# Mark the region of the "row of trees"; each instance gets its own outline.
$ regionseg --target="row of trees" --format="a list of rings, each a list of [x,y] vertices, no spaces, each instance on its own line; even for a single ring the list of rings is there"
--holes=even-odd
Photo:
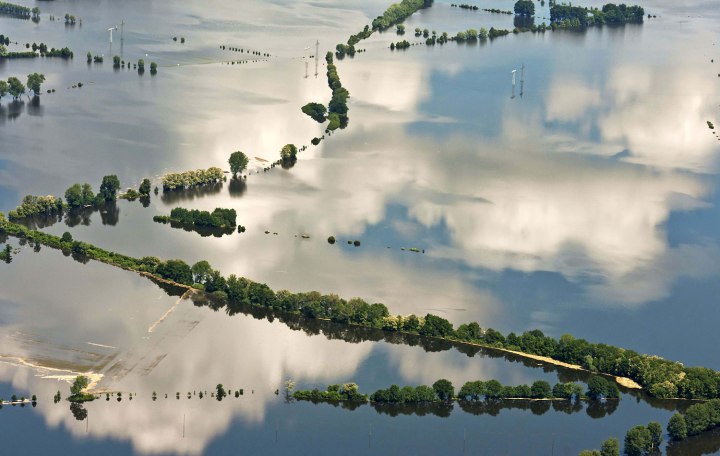
[[[185,189],[219,182],[223,179],[224,175],[223,171],[219,168],[215,167],[211,167],[205,170],[201,169],[188,171],[180,173],[169,173],[162,177],[163,191],[171,191],[181,189]]]
[[[684,366],[680,363],[605,344],[596,344],[567,334],[555,339],[535,330],[518,335],[511,333],[506,336],[491,328],[482,329],[477,322],[459,325],[456,329],[447,319],[428,313],[425,317],[391,315],[383,303],[369,303],[359,298],[345,300],[333,294],[326,295],[316,292],[293,293],[285,290],[275,292],[266,285],[232,275],[219,283],[217,291],[224,302],[257,306],[301,314],[308,318],[326,319],[340,323],[408,333],[550,357],[556,360],[580,366],[589,371],[631,378],[638,383],[652,396],[664,398],[709,399],[720,397],[720,373],[708,368]],[[126,268],[149,272],[174,280],[157,267],[162,263],[159,259],[135,259],[87,245],[86,253],[90,257]],[[6,223],[5,231],[10,234],[34,239],[51,247],[66,248],[61,239],[11,223]],[[189,286],[193,283],[191,278],[177,281]],[[172,260],[183,264],[181,260]]]
[[[19,99],[22,95],[26,93],[26,89],[32,91],[35,96],[39,96],[41,93],[41,86],[45,79],[45,75],[37,73],[32,73],[27,76],[27,87],[16,77],[9,77],[7,81],[8,82],[0,80],[0,99],[9,93],[14,99]]]
[[[553,4],[550,8],[550,22],[558,27],[568,29],[583,28],[608,24],[642,23],[644,18],[644,9],[639,6],[628,6],[624,4],[617,5],[611,3],[603,5],[602,9],[581,7],[563,4],[561,5]]]
[[[74,57],[74,53],[67,47],[59,49],[54,48],[48,49],[44,42],[39,45],[35,43],[32,44],[32,51],[20,52],[9,52],[4,44],[1,35],[0,38],[0,58],[7,59],[27,58],[44,57],[60,57],[66,59],[71,59]],[[28,42],[25,47],[29,49],[31,46]]]
[[[478,6],[466,4],[451,4],[451,7],[458,7],[462,9],[473,10],[477,11],[479,8]]]
[[[5,2],[0,2],[0,14],[13,17],[22,18],[30,18],[33,14],[33,9],[23,6]],[[37,14],[39,14],[39,9],[37,9]]]
[[[332,53],[328,52],[326,56],[328,84],[332,91],[332,95],[331,100],[328,106],[328,118],[329,122],[327,130],[332,131],[338,128],[344,128],[348,120],[348,111],[347,100],[349,97],[349,92],[342,85],[335,66]]]
[[[342,385],[330,385],[325,392],[317,389],[296,391],[293,395],[296,399],[306,400],[338,402],[343,401],[383,403],[390,404],[410,404],[459,401],[462,403],[489,402],[507,399],[528,399],[533,400],[544,399],[579,400],[587,398],[598,399],[591,397],[591,386],[588,387],[588,392],[584,396],[582,385],[574,383],[558,383],[552,388],[548,382],[541,380],[535,382],[531,385],[505,386],[496,380],[466,382],[458,392],[456,397],[454,385],[448,379],[440,379],[431,386],[422,385],[414,387],[410,386],[401,387],[395,384],[386,389],[380,389],[369,395],[359,394],[357,385],[353,383]]]
[[[341,385],[337,384],[329,385],[325,391],[321,391],[316,388],[312,390],[298,390],[293,393],[292,397],[297,400],[306,400],[316,402],[352,402],[365,403],[368,399],[367,395],[358,392],[358,385],[354,383],[346,383]]]
[[[421,9],[431,7],[433,3],[433,0],[403,0],[399,3],[395,3],[388,7],[384,13],[372,21],[372,30],[384,30],[396,24],[404,21],[405,19]]]

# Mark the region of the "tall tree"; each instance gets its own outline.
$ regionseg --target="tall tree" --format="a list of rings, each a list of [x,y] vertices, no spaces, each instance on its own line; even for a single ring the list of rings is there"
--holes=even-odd
[[[669,435],[671,439],[677,441],[684,440],[687,436],[687,427],[685,419],[681,413],[675,413],[670,419],[667,426],[667,430]]]
[[[35,96],[39,96],[41,92],[41,85],[45,80],[44,74],[34,73],[28,75],[27,80],[27,88],[33,91]]]
[[[8,92],[13,96],[13,99],[18,99],[21,95],[25,93],[25,87],[19,79],[15,77],[9,77],[7,82],[9,86]]]
[[[450,401],[454,396],[454,388],[452,384],[449,380],[444,379],[440,379],[433,384],[432,387],[435,392],[440,400],[445,401]]]
[[[0,99],[9,93],[9,85],[6,81],[2,80],[0,80]]]
[[[108,201],[115,201],[116,199],[117,193],[120,188],[120,183],[118,177],[115,175],[107,175],[109,176],[104,176],[101,184],[99,194],[103,200]]]
[[[233,172],[233,177],[236,177],[236,175],[244,170],[247,166],[248,162],[248,158],[242,151],[237,151],[232,153],[229,159],[229,163],[232,174]]]

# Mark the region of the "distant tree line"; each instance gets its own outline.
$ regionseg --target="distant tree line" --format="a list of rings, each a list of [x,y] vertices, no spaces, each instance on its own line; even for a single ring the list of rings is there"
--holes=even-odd
[[[478,6],[466,4],[451,4],[451,7],[458,7],[462,9],[473,10],[477,11],[479,8]]]
[[[372,21],[372,30],[384,30],[394,25],[404,21],[405,19],[421,9],[431,7],[433,3],[433,0],[403,0],[399,3],[395,3],[388,7],[384,13]]]
[[[506,10],[502,10],[495,8],[489,8],[491,9],[484,8],[483,11],[488,12],[494,14],[499,14],[512,15],[513,13],[512,11]]]
[[[603,6],[602,9],[581,7],[563,4],[561,5],[553,4],[550,8],[550,19],[552,28],[569,29],[577,29],[608,24],[615,25],[630,23],[643,23],[644,15],[644,9],[639,6],[628,6],[624,4],[617,5],[609,3]]]
[[[31,8],[23,6],[5,2],[0,2],[0,15],[4,15],[17,18],[22,18],[26,19],[32,17],[33,14]],[[39,15],[39,8],[37,11]]]

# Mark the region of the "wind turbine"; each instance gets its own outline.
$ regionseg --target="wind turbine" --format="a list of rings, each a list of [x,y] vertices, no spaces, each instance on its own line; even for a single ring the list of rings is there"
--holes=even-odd
[[[511,99],[514,99],[515,97],[516,76],[516,69],[513,69],[511,73],[512,77],[512,92]]]
[[[109,42],[112,43],[113,43],[113,32],[114,30],[118,30],[118,27],[116,26],[108,29],[109,35]]]

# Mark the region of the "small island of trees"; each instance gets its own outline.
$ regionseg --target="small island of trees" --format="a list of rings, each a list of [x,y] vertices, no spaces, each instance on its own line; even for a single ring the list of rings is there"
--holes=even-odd
[[[154,216],[153,221],[160,223],[170,223],[173,227],[186,229],[188,231],[196,231],[203,235],[207,235],[212,234],[219,237],[223,234],[232,234],[236,229],[237,225],[236,221],[237,215],[235,209],[215,208],[212,213],[207,211],[193,210],[178,207],[172,209],[169,216]]]
[[[194,187],[217,183],[223,180],[224,176],[222,169],[215,167],[211,167],[205,170],[201,169],[188,171],[180,173],[169,173],[162,177],[163,192],[185,189]]]
[[[301,108],[302,112],[309,116],[313,119],[319,123],[325,122],[326,118],[327,109],[323,104],[317,103],[312,102],[308,103]]]

